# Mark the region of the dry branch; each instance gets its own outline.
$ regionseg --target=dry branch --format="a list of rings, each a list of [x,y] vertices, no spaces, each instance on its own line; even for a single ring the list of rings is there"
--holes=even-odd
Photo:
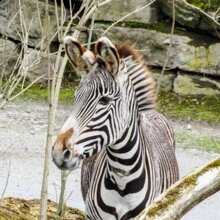
[[[220,157],[203,167],[198,169],[179,181],[168,189],[168,190],[158,197],[158,199],[142,212],[135,220],[175,220],[179,219],[191,209],[199,203],[208,197],[220,190]]]
[[[21,0],[20,0],[15,4],[18,4],[18,9],[9,22],[6,28],[6,33],[10,26],[12,26],[16,18],[19,17],[21,31],[17,31],[17,35],[20,37],[21,47],[19,54],[16,55],[16,61],[9,75],[10,76],[4,75],[5,68],[7,67],[9,59],[14,57],[17,52],[15,48],[14,54],[10,54],[3,66],[0,79],[0,109],[9,101],[13,100],[24,92],[28,89],[35,83],[45,76],[44,75],[40,76],[27,86],[25,88],[25,82],[27,75],[28,71],[42,59],[44,58],[44,56],[38,57],[33,61],[31,63],[27,60],[36,52],[39,54],[43,52],[43,48],[42,46],[44,42],[44,33],[42,33],[42,40],[38,43],[37,47],[29,53],[29,49],[28,46],[30,38],[30,30],[33,20],[33,16],[29,24],[26,22],[23,10],[24,6]],[[15,90],[21,85],[20,92]],[[39,8],[37,7],[38,16],[40,15]],[[38,4],[37,0],[36,2],[37,6]],[[37,48],[40,48],[40,50],[36,49]],[[6,46],[6,40],[5,43]],[[7,35],[6,38],[7,40]]]
[[[50,152],[50,146],[52,142],[52,138],[53,124],[51,123],[51,119],[53,112],[52,100],[53,96],[51,95],[53,91],[51,91],[50,82],[50,52],[49,37],[49,33],[48,29],[50,24],[49,21],[49,4],[48,0],[45,0],[45,26],[43,30],[44,30],[45,36],[46,50],[48,61],[48,72],[47,70],[48,78],[48,100],[49,104],[48,119],[47,137],[47,141],[45,149],[44,167],[43,174],[43,178],[41,192],[41,199],[39,213],[39,220],[46,220],[47,218],[47,208],[48,188],[49,166]]]
[[[173,38],[175,26],[175,18],[176,14],[175,9],[175,0],[172,0],[172,25],[171,29],[170,38],[169,44],[166,56],[163,66],[160,76],[157,82],[156,94],[158,95],[160,89],[162,78],[165,72],[170,56],[173,44]]]
[[[2,193],[1,198],[2,199],[3,198],[7,188],[9,181],[11,169],[11,158],[9,159],[8,172],[6,180],[5,186]]]

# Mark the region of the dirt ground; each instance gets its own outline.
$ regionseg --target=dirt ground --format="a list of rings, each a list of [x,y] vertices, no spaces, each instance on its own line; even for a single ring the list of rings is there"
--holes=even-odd
[[[20,100],[9,104],[0,110],[0,197],[4,190],[6,179],[9,172],[9,181],[3,197],[36,198],[40,198],[40,193],[43,168],[44,152],[47,124],[47,103],[38,101],[22,101]],[[183,141],[177,141],[177,154],[181,176],[185,175],[195,168],[204,164],[211,160],[216,158],[219,154],[205,150],[197,150],[196,143],[192,140]],[[220,127],[216,126],[211,126],[206,123],[200,123],[172,120],[173,127],[177,135],[188,132],[192,135],[201,136],[207,136],[212,140],[220,140]],[[182,218],[184,220],[215,220],[220,219],[220,211],[219,207],[220,197],[220,191],[208,199],[203,202]],[[80,171],[79,169],[72,172],[68,179],[66,194],[66,199],[69,206],[78,208],[84,211],[84,206],[80,190]],[[58,201],[60,186],[60,172],[51,161],[50,165],[49,188],[49,198],[54,201]],[[71,111],[72,105],[59,105],[56,122],[56,128],[54,134],[54,138]]]

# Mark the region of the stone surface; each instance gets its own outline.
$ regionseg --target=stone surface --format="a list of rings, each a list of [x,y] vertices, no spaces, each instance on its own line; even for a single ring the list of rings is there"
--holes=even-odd
[[[0,7],[0,34],[6,35],[11,38],[15,40],[21,41],[20,36],[22,36],[22,29],[26,29],[29,30],[29,37],[28,41],[30,46],[37,47],[41,40],[42,36],[41,25],[43,26],[45,22],[45,3],[36,1],[28,0],[21,0],[23,6],[21,9],[23,16],[23,22],[21,22],[21,16],[19,16],[19,1],[11,0],[1,0]],[[56,31],[56,26],[55,6],[50,4],[49,6],[50,20],[50,24],[48,34],[52,37]],[[58,40],[55,37],[54,40]]]
[[[164,91],[172,91],[174,86],[175,92],[182,93],[178,88],[182,88],[184,83],[197,89],[191,93],[201,93],[216,94],[217,89],[213,89],[214,84],[219,85],[218,81],[213,78],[198,82],[197,78],[201,79],[201,74],[216,76],[220,76],[220,41],[207,35],[193,33],[189,31],[176,29],[173,38],[173,46],[168,61],[167,68],[176,71],[178,70],[190,73],[194,75],[200,74],[199,77],[192,78],[181,74],[175,79],[175,83],[173,84],[176,74],[168,73],[161,77],[161,89]],[[170,41],[170,26],[167,26],[163,23],[158,25],[154,23],[160,22],[161,13],[157,4],[153,4],[151,7],[147,7],[137,13],[131,15],[119,25],[123,27],[113,27],[106,35],[114,42],[129,42],[139,49],[146,59],[149,66],[161,69],[164,64]],[[20,1],[8,0],[0,0],[0,35],[8,35],[8,40],[0,39],[0,74],[8,75],[13,69],[18,57],[16,48],[21,40],[22,30],[21,20],[19,16],[18,5]],[[102,35],[107,28],[106,21],[114,21],[118,20],[129,13],[148,4],[151,0],[142,0],[138,1],[132,0],[124,0],[120,1],[111,1],[111,3],[100,8],[96,18],[99,23],[96,23],[93,31],[94,35],[93,40],[95,40]],[[26,28],[30,28],[28,42],[30,48],[39,47],[42,36],[41,25],[45,24],[45,1],[21,0],[23,4],[22,11],[26,25]],[[42,75],[47,73],[47,60],[38,50],[29,49],[27,54],[24,55],[26,64],[31,66],[27,73],[27,79],[32,81]],[[55,7],[50,0],[50,36],[54,35],[56,30]],[[86,31],[80,35],[79,40],[83,43],[87,43],[87,33]],[[58,48],[57,39],[55,36],[53,47],[53,52]],[[51,62],[55,63],[55,54],[51,58]],[[202,87],[208,87],[209,91],[202,91]],[[165,12],[166,8],[162,9],[167,16],[169,12]],[[159,75],[157,72],[154,77],[158,79]],[[70,32],[73,32],[75,27],[72,27]],[[186,93],[191,89],[186,88]],[[106,24],[100,24],[103,20]],[[195,23],[189,22],[189,26]],[[14,16],[14,21],[10,21]],[[40,81],[48,79],[46,77]],[[37,61],[36,65],[32,65]]]
[[[119,1],[112,1],[108,4],[100,8],[97,15],[96,20],[109,21],[116,21],[120,19],[130,13],[147,5],[151,0],[138,0],[140,1],[132,0],[121,0]],[[124,20],[135,22],[152,23],[158,22],[159,18],[159,10],[157,5],[153,4],[152,6],[144,8],[144,9],[139,11],[139,12],[133,14]]]
[[[18,55],[16,49],[16,45],[15,43],[11,41],[6,39],[0,38],[0,74],[7,75],[9,75],[12,71],[18,57]]]
[[[183,95],[211,95],[209,96],[215,95],[219,95],[220,93],[220,79],[219,81],[208,78],[204,76],[199,76],[183,74],[180,73],[174,81],[174,92]]]
[[[215,75],[220,75],[220,44],[217,40],[199,35],[200,34],[191,34],[191,36],[184,36],[176,33],[173,37],[173,44],[169,60],[168,60],[167,68],[172,69],[178,69],[191,72],[201,73]],[[105,35],[115,42],[130,42],[130,44],[135,44],[137,49],[139,49],[145,57],[147,61],[150,66],[162,67],[164,64],[170,40],[170,34],[164,33],[154,30],[150,30],[138,28],[114,27]],[[102,24],[96,24],[95,31],[96,38],[100,37],[105,30],[106,30],[107,26]]]
[[[188,3],[184,0],[176,0],[175,3],[175,21],[180,24],[184,27],[198,31],[199,30],[202,32],[211,34],[220,39],[220,37],[218,33],[220,30],[220,23],[208,14],[207,14],[202,10]],[[158,4],[160,7],[163,13],[168,16],[172,19],[172,15],[173,7],[172,0],[158,0]],[[217,1],[220,2],[217,0],[213,5],[210,1],[201,1],[201,3],[211,4],[212,6],[216,5],[213,10],[216,12],[219,7],[219,4],[217,5]],[[198,5],[199,1],[197,1]]]
[[[162,91],[169,92],[173,90],[173,83],[176,76],[174,73],[170,72],[166,73],[163,75],[159,74],[161,73],[161,70],[151,70],[151,71],[153,74],[153,76],[157,83],[158,86],[158,83],[160,87],[160,91]]]
[[[44,82],[48,79],[47,75],[48,71],[48,59],[45,54],[37,50],[29,49],[27,53],[24,57],[24,63],[25,61],[28,67],[29,67],[27,73],[26,77],[29,81],[33,81],[43,75],[46,75],[37,82]],[[56,61],[56,55],[52,54],[50,57],[51,66],[50,71],[51,76],[52,76],[54,65]],[[60,62],[62,62],[62,58],[63,60],[62,56]]]

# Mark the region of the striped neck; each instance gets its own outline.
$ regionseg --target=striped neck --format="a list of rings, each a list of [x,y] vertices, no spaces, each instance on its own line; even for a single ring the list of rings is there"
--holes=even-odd
[[[123,59],[127,68],[127,74],[128,74],[134,88],[135,93],[139,112],[140,112],[151,109],[155,109],[155,101],[156,97],[155,92],[155,82],[151,74],[147,69],[142,60],[135,60],[130,56]]]
[[[142,146],[143,142],[141,139],[142,135],[140,134],[138,120],[134,119],[137,117],[133,117],[133,119],[121,138],[114,145],[107,148],[107,166],[106,179],[111,180],[108,184],[109,188],[113,188],[121,194],[125,195],[128,189],[126,185],[130,180],[129,187],[133,188],[138,187],[136,182],[132,182],[131,179],[135,179],[140,178],[144,181],[147,178],[145,169],[146,169],[145,163],[146,161],[145,152],[142,151],[146,148]],[[145,181],[142,182],[139,187],[141,188]]]

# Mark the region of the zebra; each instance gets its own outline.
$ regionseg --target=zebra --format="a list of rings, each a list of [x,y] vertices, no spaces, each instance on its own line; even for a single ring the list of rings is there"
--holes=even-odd
[[[94,52],[85,48],[81,43],[69,36],[64,39],[65,51],[77,74],[81,76],[81,80],[75,94],[73,111],[60,130],[52,150],[53,162],[62,170],[72,170],[77,168],[82,160],[81,179],[81,190],[85,205],[86,220],[124,220],[133,219],[159,195],[179,178],[178,166],[175,154],[175,143],[174,134],[171,126],[165,117],[157,111],[155,102],[156,98],[155,83],[141,55],[131,46],[120,44],[114,45],[107,37],[102,37],[96,42]]]

